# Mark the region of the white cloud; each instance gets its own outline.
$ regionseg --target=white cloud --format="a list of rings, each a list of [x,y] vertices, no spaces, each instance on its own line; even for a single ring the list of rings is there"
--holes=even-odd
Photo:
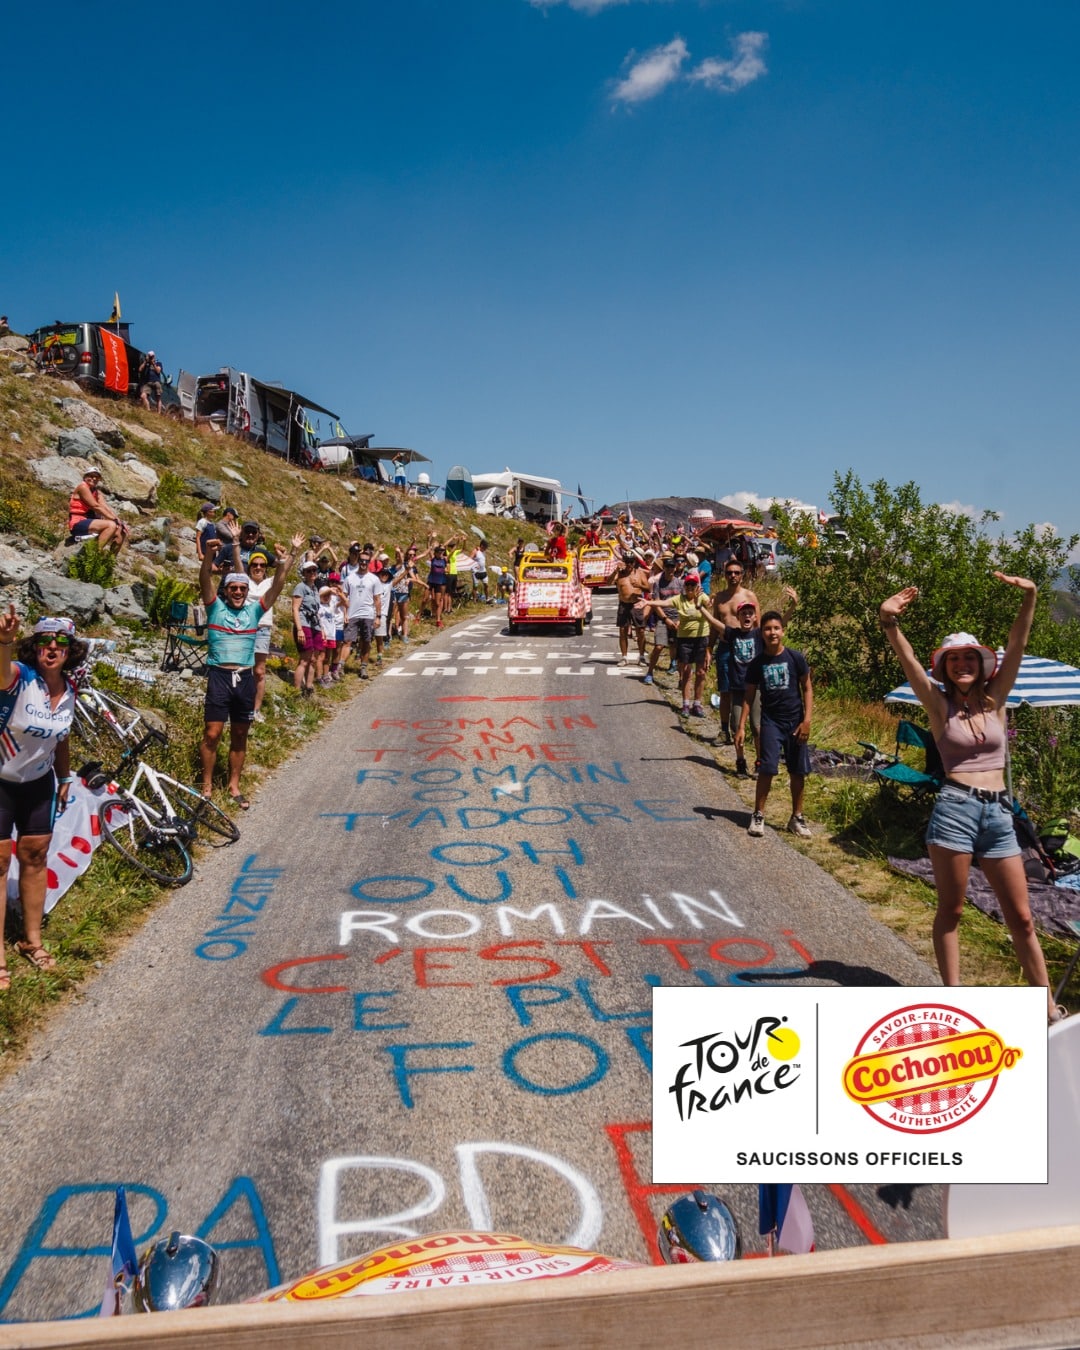
[[[763,511],[769,511],[773,500],[788,503],[794,512],[807,512],[817,517],[818,506],[795,499],[786,498],[783,494],[762,495],[751,491],[740,491],[732,493],[723,493],[720,498],[722,502],[743,513],[752,505]]]
[[[630,65],[626,75],[615,85],[612,95],[614,101],[626,104],[636,104],[654,97],[679,78],[682,66],[689,54],[685,41],[679,36],[670,42],[652,49],[636,60]],[[635,53],[631,53],[626,59],[630,63]]]
[[[956,501],[940,503],[941,510],[966,517],[973,520],[980,520],[983,514],[983,508],[978,507]]]
[[[736,35],[732,43],[734,55],[731,59],[707,58],[685,75],[689,81],[703,84],[706,88],[720,92],[729,93],[737,92],[767,73],[767,69],[762,53],[769,37],[765,32],[748,31]]]
[[[595,14],[616,5],[628,3],[630,0],[528,0],[533,7],[541,9],[547,9],[555,5],[565,3],[570,9],[589,14]]]
[[[624,63],[628,68],[626,75],[615,84],[612,93],[613,102],[632,105],[654,98],[671,84],[681,80],[700,85],[714,92],[736,93],[768,72],[762,54],[767,38],[767,33],[750,31],[735,35],[732,41],[733,55],[731,59],[707,58],[690,70],[683,69],[691,53],[681,36],[664,45],[653,48],[640,57],[631,51]],[[574,4],[596,3],[596,0],[568,0]],[[616,0],[600,0],[600,3],[614,3]]]

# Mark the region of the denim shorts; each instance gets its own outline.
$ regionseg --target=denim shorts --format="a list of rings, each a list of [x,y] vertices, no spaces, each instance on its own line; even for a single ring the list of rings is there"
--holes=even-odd
[[[946,782],[939,792],[927,830],[926,843],[956,852],[994,859],[1019,855],[1021,850],[1013,825],[1013,816],[1008,806],[999,801],[985,802]]]
[[[812,772],[808,746],[806,742],[799,739],[795,728],[783,729],[779,727],[768,718],[763,716],[760,721],[758,748],[761,774],[773,777],[778,771],[781,757],[790,775],[794,777],[806,777]]]

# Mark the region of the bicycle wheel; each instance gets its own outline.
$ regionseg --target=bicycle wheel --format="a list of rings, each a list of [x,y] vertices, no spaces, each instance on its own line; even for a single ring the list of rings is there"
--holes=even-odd
[[[184,885],[191,879],[193,868],[191,857],[177,835],[160,828],[153,822],[154,813],[143,805],[152,820],[148,821],[137,811],[129,810],[122,798],[104,805],[99,816],[103,837],[135,867],[158,882],[174,887]]]
[[[212,847],[220,847],[236,842],[240,839],[240,831],[233,819],[214,803],[189,786],[167,779],[167,789],[179,814],[192,828],[196,838]]]

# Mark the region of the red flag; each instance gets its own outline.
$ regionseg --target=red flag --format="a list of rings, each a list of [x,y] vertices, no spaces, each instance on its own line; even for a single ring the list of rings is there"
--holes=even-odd
[[[126,347],[124,341],[116,334],[101,326],[99,331],[105,358],[105,388],[126,395],[129,391],[129,374]]]

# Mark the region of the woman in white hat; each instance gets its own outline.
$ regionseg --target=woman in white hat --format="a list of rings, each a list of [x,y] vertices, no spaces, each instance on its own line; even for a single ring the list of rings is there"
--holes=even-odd
[[[96,536],[100,547],[119,552],[127,540],[128,527],[105,501],[101,488],[102,474],[100,469],[91,464],[84,472],[81,482],[75,486],[69,501],[68,520],[68,531],[75,539],[83,539],[91,535]]]
[[[997,897],[1025,978],[1032,985],[1046,987],[1051,1022],[1065,1014],[1054,1007],[1044,958],[1032,920],[1027,884],[1004,777],[1006,753],[1006,701],[1018,674],[1035,611],[1038,588],[1032,580],[994,572],[996,579],[1023,592],[1021,608],[1013,623],[1000,665],[994,651],[966,632],[949,634],[931,657],[931,680],[898,624],[919,591],[909,586],[880,605],[879,621],[926,713],[947,776],[933,808],[926,839],[939,896],[933,928],[934,950],[944,986],[961,984],[958,934],[972,858],[976,856]]]

